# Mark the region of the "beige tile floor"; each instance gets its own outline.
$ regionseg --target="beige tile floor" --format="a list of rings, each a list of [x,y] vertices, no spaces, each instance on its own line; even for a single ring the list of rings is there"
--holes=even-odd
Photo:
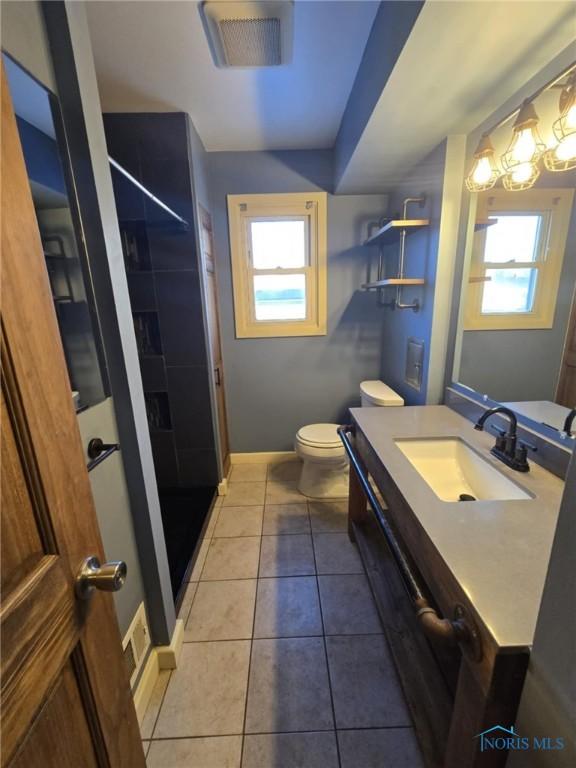
[[[227,496],[217,500],[179,614],[185,621],[185,642],[177,671],[161,673],[140,729],[149,768],[423,768],[411,722],[359,555],[346,534],[346,500],[309,501],[297,491],[298,461],[273,464],[234,465]]]

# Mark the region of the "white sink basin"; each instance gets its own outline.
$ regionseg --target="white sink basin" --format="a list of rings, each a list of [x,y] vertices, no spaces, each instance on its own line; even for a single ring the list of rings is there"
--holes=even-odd
[[[512,500],[533,498],[530,494],[497,470],[463,440],[457,437],[444,438],[396,439],[395,443],[438,497],[443,501],[459,502],[462,494],[474,497],[473,500]]]

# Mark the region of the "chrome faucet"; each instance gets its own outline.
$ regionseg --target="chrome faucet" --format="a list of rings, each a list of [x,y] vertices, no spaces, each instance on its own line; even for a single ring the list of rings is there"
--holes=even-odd
[[[569,437],[573,436],[572,433],[572,426],[573,422],[576,417],[576,408],[573,408],[569,413],[566,418],[563,428],[563,432]]]
[[[508,466],[517,471],[526,472],[530,469],[527,459],[527,449],[531,446],[518,440],[517,435],[517,418],[514,412],[503,406],[498,406],[485,411],[473,427],[477,430],[483,431],[485,422],[492,416],[496,414],[501,414],[509,419],[509,426],[508,431],[498,430],[495,444],[491,450],[493,455]]]

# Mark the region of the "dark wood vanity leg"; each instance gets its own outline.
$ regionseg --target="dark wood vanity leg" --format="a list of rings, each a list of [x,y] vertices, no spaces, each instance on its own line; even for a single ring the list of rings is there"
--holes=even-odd
[[[514,724],[528,661],[528,654],[500,654],[495,657],[490,673],[488,691],[482,688],[468,661],[463,659],[460,669],[444,764],[444,768],[501,768],[505,765],[508,752],[495,750],[480,752],[480,740],[476,735],[496,725],[501,725],[507,728]]]
[[[355,536],[353,528],[353,524],[359,524],[366,518],[367,500],[354,469],[350,468],[349,477],[349,493],[348,516],[348,532],[350,540],[355,542]]]

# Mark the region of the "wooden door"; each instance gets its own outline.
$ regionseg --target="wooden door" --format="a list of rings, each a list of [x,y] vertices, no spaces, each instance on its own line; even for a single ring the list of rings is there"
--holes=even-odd
[[[200,205],[200,238],[202,250],[202,261],[205,278],[208,326],[211,360],[215,376],[219,434],[220,442],[220,452],[225,476],[227,476],[230,466],[229,445],[224,386],[224,379],[218,305],[217,283],[215,271],[212,223],[210,214]]]
[[[92,554],[104,559],[43,253],[6,77],[2,66],[1,202],[2,288],[1,292],[2,416],[0,619],[1,641],[1,765],[17,768],[144,768],[145,762],[121,647],[121,641],[111,594],[96,591],[88,601],[75,598],[75,578],[83,561]]]
[[[558,387],[556,395],[556,402],[571,409],[576,407],[576,293],[575,291],[568,327],[565,345],[561,367]]]

